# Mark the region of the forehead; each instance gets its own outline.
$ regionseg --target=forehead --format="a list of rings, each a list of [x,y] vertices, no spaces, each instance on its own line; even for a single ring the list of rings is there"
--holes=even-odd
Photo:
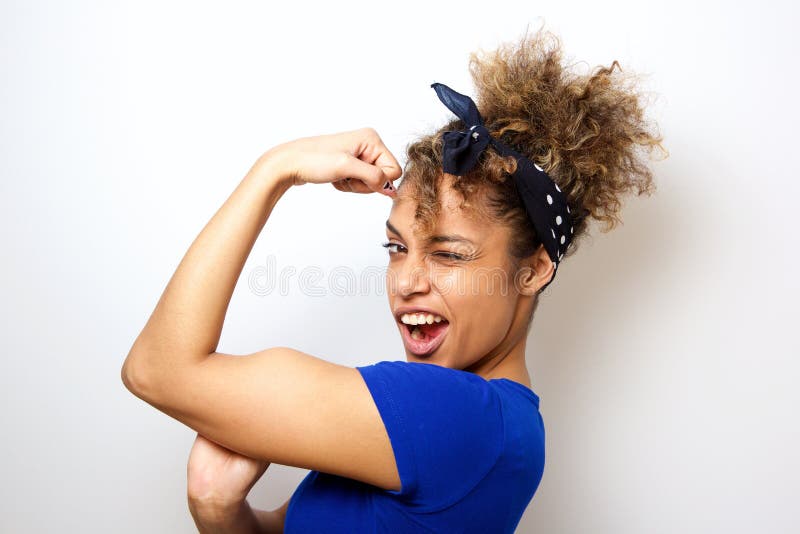
[[[449,187],[443,185],[440,190],[438,199],[440,207],[434,226],[433,235],[448,234],[458,234],[477,242],[484,242],[491,239],[499,239],[505,237],[506,228],[494,221],[489,220],[474,208],[460,206],[463,200],[460,194]],[[417,200],[411,191],[407,190],[399,193],[394,201],[389,215],[389,219],[392,225],[402,232],[404,238],[409,239],[412,235],[418,238],[423,237],[421,231],[415,223],[414,216],[417,206]],[[470,202],[481,202],[476,195]]]

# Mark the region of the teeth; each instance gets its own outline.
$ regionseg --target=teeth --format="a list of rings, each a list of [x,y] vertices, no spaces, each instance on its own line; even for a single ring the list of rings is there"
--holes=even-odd
[[[411,335],[412,339],[417,340],[421,339],[423,337],[419,329],[420,328],[414,328],[411,333]]]
[[[401,317],[401,321],[405,324],[413,325],[426,324],[439,323],[444,320],[442,317],[434,314],[418,313],[411,313],[407,314],[403,314]]]

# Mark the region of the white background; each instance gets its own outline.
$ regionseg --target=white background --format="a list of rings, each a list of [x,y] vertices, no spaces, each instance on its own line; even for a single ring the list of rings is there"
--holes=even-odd
[[[195,532],[185,501],[185,464],[196,433],[131,395],[119,380],[123,359],[189,245],[263,150],[295,137],[373,126],[402,163],[406,142],[452,118],[429,86],[435,80],[472,95],[467,53],[518,37],[543,23],[562,37],[566,53],[588,67],[619,60],[623,68],[646,74],[651,117],[659,122],[671,158],[654,164],[659,192],[626,203],[623,227],[585,242],[580,253],[565,263],[539,308],[528,346],[528,363],[547,429],[547,461],[543,480],[519,527],[521,533],[787,533],[800,531],[798,436],[797,239],[793,228],[798,194],[797,7],[765,1],[736,12],[729,3],[556,2],[276,3],[41,1],[3,2],[0,8],[0,230],[2,237],[2,367],[0,371],[0,532]],[[376,195],[345,195],[326,185],[291,190],[278,205],[248,260],[231,303],[219,350],[238,354],[284,344],[349,366],[405,358],[382,288],[351,296],[306,294],[292,277],[286,291],[260,296],[247,281],[272,256],[278,269],[384,267],[383,226],[391,201]],[[275,508],[289,496],[307,471],[274,464],[250,495],[254,507]]]

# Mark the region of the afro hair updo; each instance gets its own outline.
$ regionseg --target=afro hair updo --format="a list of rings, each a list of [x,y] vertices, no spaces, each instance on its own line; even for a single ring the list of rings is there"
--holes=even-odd
[[[606,223],[603,232],[608,232],[620,222],[621,198],[625,193],[652,194],[655,190],[652,173],[643,156],[656,148],[668,156],[656,127],[645,119],[642,98],[636,87],[636,75],[623,73],[616,59],[609,67],[599,66],[586,74],[576,73],[562,63],[561,41],[558,37],[540,28],[534,35],[526,33],[515,43],[503,44],[491,53],[470,53],[469,68],[476,90],[474,100],[490,134],[542,167],[566,195],[574,227],[573,240],[564,257],[570,257],[587,231],[589,217]],[[513,157],[502,158],[493,148],[487,148],[472,171],[451,182],[462,199],[461,206],[511,228],[510,254],[516,261],[534,254],[542,242],[528,218],[511,176],[517,166]],[[433,231],[440,208],[439,197],[442,179],[442,135],[445,131],[466,129],[467,125],[457,117],[432,134],[423,135],[407,145],[404,177],[398,189],[409,189],[416,201],[415,222],[424,234]]]

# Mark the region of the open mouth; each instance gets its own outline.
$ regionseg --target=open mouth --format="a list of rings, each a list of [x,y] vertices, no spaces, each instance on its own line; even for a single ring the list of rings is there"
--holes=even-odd
[[[423,313],[409,313],[400,316],[400,321],[404,344],[409,351],[417,355],[424,355],[429,354],[436,350],[442,343],[449,326],[449,321],[435,314]]]

